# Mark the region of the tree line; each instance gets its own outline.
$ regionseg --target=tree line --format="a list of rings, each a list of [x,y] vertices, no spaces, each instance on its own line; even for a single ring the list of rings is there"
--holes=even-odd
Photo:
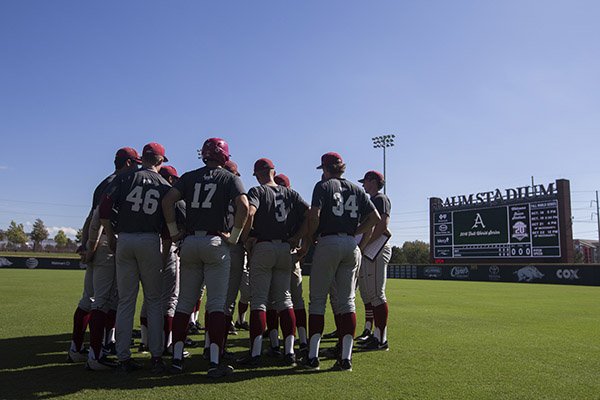
[[[42,242],[49,239],[50,235],[48,230],[42,220],[38,218],[35,220],[30,233],[26,233],[23,224],[11,221],[9,227],[5,230],[0,230],[0,241],[7,242],[0,244],[0,249],[4,250],[21,251],[42,251],[65,252],[75,252],[77,245],[81,240],[81,230],[79,230],[75,241],[69,238],[63,230],[59,230],[53,238],[55,245],[49,245],[43,246]],[[32,243],[31,247],[28,243]]]

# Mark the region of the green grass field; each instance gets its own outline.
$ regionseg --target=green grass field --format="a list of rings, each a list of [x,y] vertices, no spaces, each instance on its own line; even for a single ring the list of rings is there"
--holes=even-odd
[[[333,360],[322,361],[322,371],[308,374],[270,364],[256,370],[237,370],[231,378],[214,383],[203,376],[208,364],[201,358],[199,349],[191,349],[193,356],[186,364],[188,373],[177,376],[153,376],[146,370],[124,377],[110,373],[84,371],[83,366],[64,363],[70,338],[72,315],[81,292],[83,271],[19,270],[2,269],[0,273],[0,399],[82,398],[107,399],[276,399],[280,398],[321,399],[600,399],[600,288],[550,285],[402,280],[388,280],[388,297],[390,305],[389,352],[363,352],[354,354],[354,372],[328,372]],[[242,353],[248,344],[247,331],[231,338],[232,351]],[[359,330],[362,330],[362,304],[359,299]],[[332,328],[332,318],[327,316],[326,331]],[[323,341],[323,347],[333,346],[334,341]],[[192,338],[203,340],[202,334]]]

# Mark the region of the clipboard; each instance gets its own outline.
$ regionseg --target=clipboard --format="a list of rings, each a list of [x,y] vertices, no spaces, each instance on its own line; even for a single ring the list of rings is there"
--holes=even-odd
[[[385,231],[381,236],[367,245],[363,253],[366,258],[371,261],[375,261],[375,260],[380,253],[391,237],[391,234]]]

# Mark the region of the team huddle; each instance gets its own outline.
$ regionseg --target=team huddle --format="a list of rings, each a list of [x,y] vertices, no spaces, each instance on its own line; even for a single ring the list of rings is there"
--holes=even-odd
[[[183,373],[190,328],[196,328],[198,302],[206,291],[205,312],[206,337],[205,356],[209,361],[208,378],[220,378],[234,373],[230,361],[246,368],[261,366],[263,335],[270,337],[269,353],[280,358],[282,365],[319,370],[319,346],[324,334],[326,304],[329,297],[335,320],[337,344],[331,351],[336,359],[334,370],[351,371],[356,325],[355,293],[358,285],[365,307],[365,331],[356,339],[360,348],[366,350],[387,350],[387,328],[388,308],[385,296],[386,269],[391,256],[391,248],[383,238],[389,237],[390,200],[382,192],[384,176],[371,170],[360,180],[365,190],[343,178],[346,166],[338,153],[330,152],[321,156],[322,179],[315,184],[310,205],[291,187],[289,177],[277,174],[273,161],[263,157],[254,163],[254,176],[259,184],[246,192],[236,165],[230,158],[228,144],[221,138],[209,138],[198,152],[205,166],[179,176],[175,168],[163,164],[168,162],[163,145],[153,142],[144,146],[141,157],[134,148],[120,148],[115,155],[115,171],[98,185],[93,194],[92,208],[84,224],[80,253],[87,266],[82,297],[74,314],[73,333],[68,359],[72,362],[84,362],[88,370],[116,370],[126,373],[142,368],[131,356],[134,317],[140,282],[143,288],[144,299],[141,315],[142,348],[151,354],[152,373]],[[249,329],[250,342],[248,355],[234,361],[226,348],[238,292],[240,296],[236,326]],[[301,262],[314,245],[310,281],[308,319],[302,295]],[[84,347],[84,335],[89,324],[89,349]],[[249,325],[242,318],[250,303]],[[281,328],[283,344],[280,351],[277,322]],[[365,251],[374,247],[377,251],[369,257]],[[170,357],[170,366],[162,357]]]

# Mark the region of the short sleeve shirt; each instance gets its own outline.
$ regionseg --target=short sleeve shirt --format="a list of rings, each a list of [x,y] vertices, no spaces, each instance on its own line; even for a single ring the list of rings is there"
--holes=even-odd
[[[385,215],[384,214],[389,216],[391,212],[391,203],[389,199],[385,194],[381,193],[377,193],[377,194],[371,197],[371,200],[375,206],[378,211],[380,215]]]
[[[243,185],[239,177],[222,168],[203,167],[183,174],[174,186],[181,194],[186,204],[186,232],[191,233],[198,231],[227,232],[227,215],[230,202],[239,196],[245,194]]]
[[[311,206],[320,208],[320,216],[318,233],[325,234],[346,233],[350,235],[354,235],[359,222],[367,215],[373,211],[375,207],[365,192],[358,186],[342,178],[332,178],[327,180],[318,182],[314,187]]]

